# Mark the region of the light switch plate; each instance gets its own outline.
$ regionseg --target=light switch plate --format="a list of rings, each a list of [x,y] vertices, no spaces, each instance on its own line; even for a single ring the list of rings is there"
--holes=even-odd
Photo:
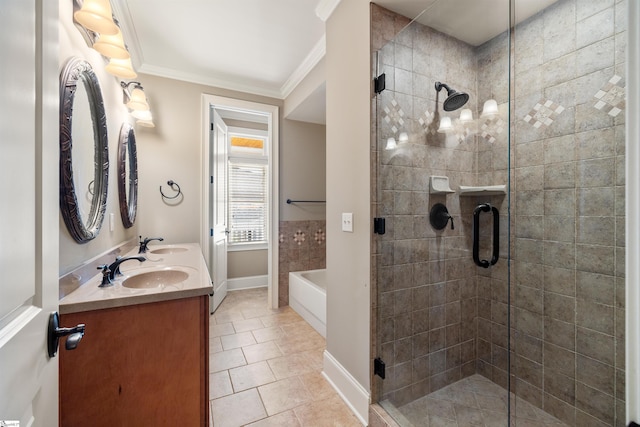
[[[349,232],[353,232],[353,213],[342,213],[342,231]]]

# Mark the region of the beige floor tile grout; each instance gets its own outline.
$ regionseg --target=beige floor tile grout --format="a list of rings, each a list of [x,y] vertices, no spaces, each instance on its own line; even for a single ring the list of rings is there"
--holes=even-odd
[[[317,396],[313,394],[312,383],[304,382],[304,376],[322,372],[322,363],[318,364],[318,358],[326,346],[325,340],[289,307],[273,310],[265,307],[267,303],[266,290],[263,294],[254,291],[246,294],[246,300],[242,300],[242,295],[236,292],[225,299],[219,308],[219,313],[212,316],[213,321],[210,325],[217,335],[210,337],[220,340],[220,346],[216,344],[214,348],[220,351],[241,350],[247,364],[241,366],[224,370],[231,385],[232,395],[220,396],[212,401],[255,389],[264,413],[268,414],[263,394],[266,390],[262,387],[282,381],[290,381],[295,378],[309,397],[309,399],[287,409],[252,422],[263,421],[290,411],[301,427],[305,427],[304,420],[299,413],[323,402],[335,405],[335,401],[344,404],[335,391],[330,394],[316,390]],[[274,380],[255,387],[237,391],[231,376],[231,369],[243,368],[260,362],[265,362]],[[290,377],[278,378],[270,361],[275,359],[296,357],[297,355],[308,361],[313,367]],[[249,362],[255,355],[248,358],[249,347],[259,345],[253,349],[277,349],[272,356],[262,359]],[[249,333],[255,342],[228,349],[224,348],[224,341],[229,345],[235,345],[236,340],[241,343],[247,336],[223,339],[221,337]],[[212,418],[215,423],[215,414],[212,413]],[[225,323],[217,323],[223,319]],[[224,333],[233,330],[234,333]],[[210,357],[215,353],[210,351]],[[305,410],[305,405],[311,405]],[[264,308],[259,307],[264,303]]]

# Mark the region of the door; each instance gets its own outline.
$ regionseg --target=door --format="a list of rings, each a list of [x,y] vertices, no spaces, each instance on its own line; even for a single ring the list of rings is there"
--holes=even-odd
[[[0,54],[3,63],[0,69],[0,82],[2,93],[0,100],[0,159],[4,160],[0,172],[0,180],[3,184],[3,200],[0,204],[0,339],[0,421],[19,421],[21,426],[57,426],[58,375],[57,360],[48,358],[46,336],[49,315],[58,305],[58,130],[58,3],[45,0],[5,0],[0,18]]]
[[[211,302],[211,313],[215,311],[227,294],[227,185],[226,181],[227,173],[227,126],[216,111],[212,108],[212,133],[211,140],[212,146],[211,151],[211,168],[213,172],[211,184],[211,231],[210,263],[214,292]]]

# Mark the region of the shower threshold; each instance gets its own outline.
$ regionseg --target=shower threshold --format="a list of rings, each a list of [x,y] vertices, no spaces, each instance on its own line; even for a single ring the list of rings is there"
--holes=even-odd
[[[505,389],[480,375],[476,374],[445,387],[398,408],[387,400],[380,402],[381,406],[392,416],[401,427],[426,427],[441,426],[464,427],[473,426],[496,427],[508,427],[507,400]],[[512,426],[543,427],[567,427],[567,425],[559,420],[511,393],[509,393],[512,403]]]

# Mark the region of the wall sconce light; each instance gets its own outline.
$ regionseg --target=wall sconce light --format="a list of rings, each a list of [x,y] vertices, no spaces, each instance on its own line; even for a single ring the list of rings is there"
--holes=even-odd
[[[104,56],[106,57],[124,60],[129,59],[130,55],[125,45],[122,33],[119,28],[118,31],[115,35],[100,34],[98,40],[93,44],[93,48]]]
[[[399,134],[398,143],[400,144],[404,144],[408,143],[409,139],[409,137],[407,133],[406,132],[402,132]]]
[[[74,13],[74,19],[82,26],[94,32],[107,35],[115,35],[119,30],[112,17],[112,10],[109,0],[84,0],[82,4],[81,9]]]
[[[137,120],[136,123],[138,125],[151,128],[155,127],[155,125],[152,120]]]
[[[111,74],[122,79],[132,79],[137,77],[137,74],[133,68],[130,58],[124,59],[111,58],[109,62],[105,67],[105,70]]]
[[[139,82],[128,82],[130,83],[120,82],[121,86],[123,89],[124,99],[123,101],[128,108],[132,110],[149,110],[150,108],[145,96],[144,90],[142,86]],[[133,90],[128,88],[133,85]]]
[[[452,122],[450,117],[442,117],[440,120],[440,124],[438,129],[437,132],[442,133],[444,133],[449,132],[453,130]]]
[[[138,119],[137,124],[148,127],[154,127],[152,116],[142,85],[138,82],[133,82],[125,83],[124,81],[120,83],[123,90],[123,102],[131,111],[131,115],[137,119]]]
[[[153,118],[150,110],[136,110],[131,113],[133,117],[137,119],[136,124],[146,127],[155,127],[155,124],[153,122]]]
[[[497,102],[493,99],[488,99],[490,100],[485,101],[481,115],[482,118],[491,117],[496,115],[499,113],[498,108]]]
[[[396,143],[395,138],[391,137],[387,139],[386,143],[385,150],[392,150],[398,147]]]

